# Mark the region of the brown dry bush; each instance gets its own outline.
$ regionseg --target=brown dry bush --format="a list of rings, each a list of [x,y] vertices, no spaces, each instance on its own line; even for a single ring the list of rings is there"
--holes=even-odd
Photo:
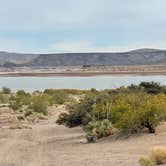
[[[155,147],[154,149],[153,147],[151,154],[152,152],[151,156],[152,154],[152,157],[155,161],[157,165],[166,164],[166,147]]]

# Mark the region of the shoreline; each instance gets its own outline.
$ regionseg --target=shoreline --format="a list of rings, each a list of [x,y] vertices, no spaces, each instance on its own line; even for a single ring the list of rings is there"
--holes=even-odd
[[[111,72],[107,71],[109,72],[53,72],[35,72],[37,73],[31,72],[8,72],[0,73],[0,77],[85,77],[102,76],[166,76],[166,71],[160,71],[140,72],[130,72],[132,71],[126,72],[127,71],[121,72]]]

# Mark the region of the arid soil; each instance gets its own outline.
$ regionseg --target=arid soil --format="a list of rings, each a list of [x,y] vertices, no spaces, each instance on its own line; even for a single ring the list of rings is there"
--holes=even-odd
[[[48,120],[44,120],[36,124],[31,125],[32,129],[8,129],[7,124],[1,124],[0,135],[0,166],[135,166],[139,165],[137,160],[144,155],[148,155],[151,148],[155,146],[166,146],[166,124],[160,125],[157,131],[157,134],[141,134],[126,138],[124,137],[111,136],[111,137],[100,140],[94,144],[87,144],[85,138],[85,133],[79,128],[69,128],[62,126],[58,126],[55,122],[60,112],[65,111],[64,106],[59,106],[54,109],[50,110],[51,114]]]

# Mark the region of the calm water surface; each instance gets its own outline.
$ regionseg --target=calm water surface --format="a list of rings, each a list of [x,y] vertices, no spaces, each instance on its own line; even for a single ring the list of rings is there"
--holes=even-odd
[[[35,90],[43,90],[47,88],[64,89],[62,88],[75,89],[88,89],[92,88],[101,89],[113,88],[117,88],[121,86],[127,86],[131,84],[138,84],[143,81],[153,81],[161,83],[162,85],[166,85],[166,76],[95,76],[93,77],[0,77],[0,89],[4,86],[8,87],[15,91],[21,89],[31,92]]]

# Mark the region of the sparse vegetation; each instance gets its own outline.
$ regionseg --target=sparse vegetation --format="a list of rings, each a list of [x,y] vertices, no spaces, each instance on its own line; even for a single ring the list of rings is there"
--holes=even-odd
[[[31,121],[35,121],[35,119],[44,119],[48,114],[48,106],[60,104],[65,104],[69,111],[60,115],[57,123],[70,127],[81,126],[85,131],[88,135],[92,135],[95,129],[97,137],[98,138],[104,137],[112,134],[112,129],[114,129],[131,134],[140,132],[146,129],[150,133],[155,133],[157,127],[162,121],[166,120],[166,98],[165,91],[166,87],[154,82],[143,82],[138,85],[133,85],[126,87],[121,87],[114,90],[109,90],[109,89],[101,91],[94,89],[84,91],[78,90],[72,90],[62,89],[64,90],[47,89],[43,92],[36,91],[33,93],[28,93],[23,90],[20,90],[15,93],[11,93],[10,89],[4,87],[0,95],[0,103],[4,104],[8,104],[14,111],[20,111],[24,114],[20,116],[19,120],[29,119]],[[81,100],[75,100],[72,96],[82,95]],[[107,128],[109,125],[110,129]]]
[[[124,158],[123,153],[130,160],[123,164],[131,165],[129,163],[135,164],[137,155],[146,152],[146,148],[156,145],[162,145],[165,137],[165,122],[157,128],[160,123],[166,120],[166,99],[165,86],[157,85],[153,83],[153,88],[157,88],[154,93],[147,83],[143,83],[140,85],[132,85],[128,87],[122,87],[113,90],[109,89],[100,91],[93,89],[88,91],[66,90],[47,90],[43,92],[36,91],[33,93],[28,93],[22,90],[8,94],[0,92],[0,101],[1,117],[2,121],[0,126],[3,122],[5,127],[15,130],[24,129],[21,131],[6,131],[11,133],[20,132],[18,133],[26,132],[23,134],[17,134],[21,139],[22,145],[23,145],[22,137],[24,136],[27,142],[34,138],[34,142],[41,139],[40,144],[45,143],[47,140],[50,144],[55,137],[59,140],[53,143],[57,144],[58,146],[56,155],[60,147],[58,143],[68,145],[67,150],[71,146],[71,138],[73,146],[79,144],[79,150],[84,149],[83,153],[79,151],[79,156],[86,153],[85,160],[87,157],[87,145],[83,146],[86,138],[88,143],[93,143],[98,142],[98,145],[93,146],[88,146],[90,152],[95,151],[95,147],[97,152],[94,156],[100,155],[100,159],[112,165],[116,165],[119,161],[123,161]],[[153,166],[166,164],[166,149],[163,147],[153,148],[150,157],[141,157],[138,163],[142,166]],[[56,117],[60,114],[57,123],[69,127],[73,127],[80,126],[85,133],[79,128],[68,130],[62,126],[58,128],[57,125],[54,125]],[[109,136],[111,137],[100,141],[98,139]],[[150,135],[146,135],[146,133],[155,133],[157,130],[157,134]],[[6,136],[6,132],[0,134]],[[131,137],[131,135],[136,133],[140,133],[135,135]],[[101,151],[97,148],[103,147]],[[120,160],[117,162],[111,161],[113,160]],[[108,158],[113,154],[113,158]],[[130,147],[125,150],[126,146]],[[44,124],[44,128],[40,127]],[[33,128],[33,130],[25,130]],[[129,135],[130,139],[126,139]],[[104,153],[104,157],[100,153]],[[36,123],[40,123],[39,124],[35,126]],[[8,135],[12,138],[11,134]]]
[[[81,102],[77,104],[67,113],[61,115],[57,121],[58,124],[63,124],[70,127],[81,126],[89,135],[89,130],[86,130],[90,124],[97,125],[100,129],[99,125],[103,126],[103,120],[108,122],[115,128],[123,132],[126,132],[130,134],[141,132],[142,130],[147,129],[149,133],[155,133],[156,129],[160,122],[166,120],[166,96],[163,90],[165,86],[161,86],[158,84],[153,82],[151,83],[146,83],[144,82],[137,86],[132,85],[127,88],[126,87],[122,87],[115,90],[110,90],[100,91],[92,90],[85,94],[85,98]],[[99,134],[99,138],[109,135],[110,134]],[[91,129],[90,131],[91,133],[93,129]]]

